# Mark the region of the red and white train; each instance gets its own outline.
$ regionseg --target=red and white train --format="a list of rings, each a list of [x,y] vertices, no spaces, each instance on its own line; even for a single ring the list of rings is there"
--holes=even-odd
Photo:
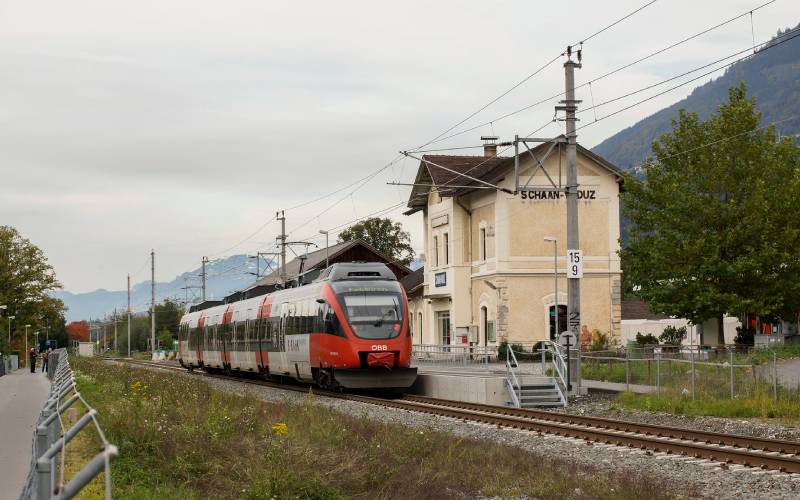
[[[325,269],[313,283],[304,286],[276,291],[268,294],[185,314],[180,325],[178,355],[181,365],[190,369],[196,368],[243,371],[313,383],[325,388],[366,389],[407,389],[416,379],[416,368],[410,367],[412,344],[405,291],[388,267],[380,263],[336,263]]]

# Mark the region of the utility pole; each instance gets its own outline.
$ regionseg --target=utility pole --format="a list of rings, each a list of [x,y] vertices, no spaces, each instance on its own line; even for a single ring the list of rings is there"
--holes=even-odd
[[[285,218],[284,211],[282,210],[278,213],[276,213],[276,218],[281,221],[281,233],[278,238],[280,241],[281,265],[280,269],[280,273],[281,287],[285,286],[286,280],[286,239],[287,237],[285,229]]]
[[[118,347],[117,338],[118,340],[117,333],[117,309],[115,306],[114,311],[114,350],[118,352]]]
[[[131,328],[131,309],[130,282],[130,273],[127,276],[127,354],[130,358],[131,345],[130,347],[131,338],[130,340]]]
[[[154,250],[151,249],[151,351],[154,355],[155,351],[155,255]]]
[[[567,245],[568,251],[580,250],[579,234],[578,201],[578,181],[576,161],[577,140],[576,127],[576,116],[577,104],[581,101],[575,100],[574,73],[575,68],[581,68],[581,51],[577,51],[578,63],[571,60],[571,46],[567,50],[568,60],[564,63],[565,73],[565,99],[561,102],[564,106],[557,106],[556,110],[562,110],[566,112],[566,147],[567,169],[566,189],[567,221]],[[580,309],[580,277],[568,279],[568,329],[575,335],[576,339],[580,339],[581,314]]]
[[[208,262],[208,258],[205,256],[203,256],[202,259],[201,283],[202,291],[202,301],[205,302],[206,300],[206,280],[207,276],[206,271],[206,265]]]

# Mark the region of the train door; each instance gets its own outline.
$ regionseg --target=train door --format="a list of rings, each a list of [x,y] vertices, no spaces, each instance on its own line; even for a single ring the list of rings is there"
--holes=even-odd
[[[274,364],[274,371],[289,374],[289,366],[286,354],[285,340],[288,332],[292,329],[290,325],[292,317],[291,310],[292,304],[285,302],[280,305],[280,314],[278,328],[273,331],[273,344],[276,350],[270,353],[270,370],[273,371]],[[273,363],[273,354],[276,359],[277,363]]]

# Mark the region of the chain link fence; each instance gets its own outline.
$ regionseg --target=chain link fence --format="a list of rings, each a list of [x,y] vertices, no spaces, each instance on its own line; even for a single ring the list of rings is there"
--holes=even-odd
[[[111,480],[110,461],[118,455],[117,447],[108,442],[96,418],[97,413],[83,398],[77,390],[75,378],[69,363],[68,355],[66,349],[58,349],[49,354],[48,372],[51,382],[50,395],[37,420],[36,429],[33,436],[31,465],[28,477],[20,498],[22,500],[71,499],[103,471],[105,481],[105,499],[111,499]],[[69,453],[67,447],[71,440],[85,428],[94,429],[102,442],[101,451],[85,464],[70,479],[65,478]],[[86,410],[71,427],[65,412],[78,402]],[[70,471],[80,467],[75,464],[69,464]]]
[[[780,386],[777,370],[777,357],[775,351],[768,349],[755,349],[744,346],[729,346],[713,347],[694,345],[670,346],[661,345],[623,348],[617,350],[599,351],[583,353],[581,367],[583,380],[595,380],[625,384],[628,389],[636,385],[639,392],[649,392],[661,395],[678,393],[692,399],[750,398],[770,396],[774,401],[782,397],[798,398],[797,390]]]

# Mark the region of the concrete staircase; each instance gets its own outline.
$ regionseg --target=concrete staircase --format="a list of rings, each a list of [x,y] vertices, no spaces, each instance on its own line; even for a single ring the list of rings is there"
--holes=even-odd
[[[546,407],[559,407],[566,406],[565,400],[558,385],[554,378],[542,378],[539,380],[522,382],[517,393],[521,408]]]

